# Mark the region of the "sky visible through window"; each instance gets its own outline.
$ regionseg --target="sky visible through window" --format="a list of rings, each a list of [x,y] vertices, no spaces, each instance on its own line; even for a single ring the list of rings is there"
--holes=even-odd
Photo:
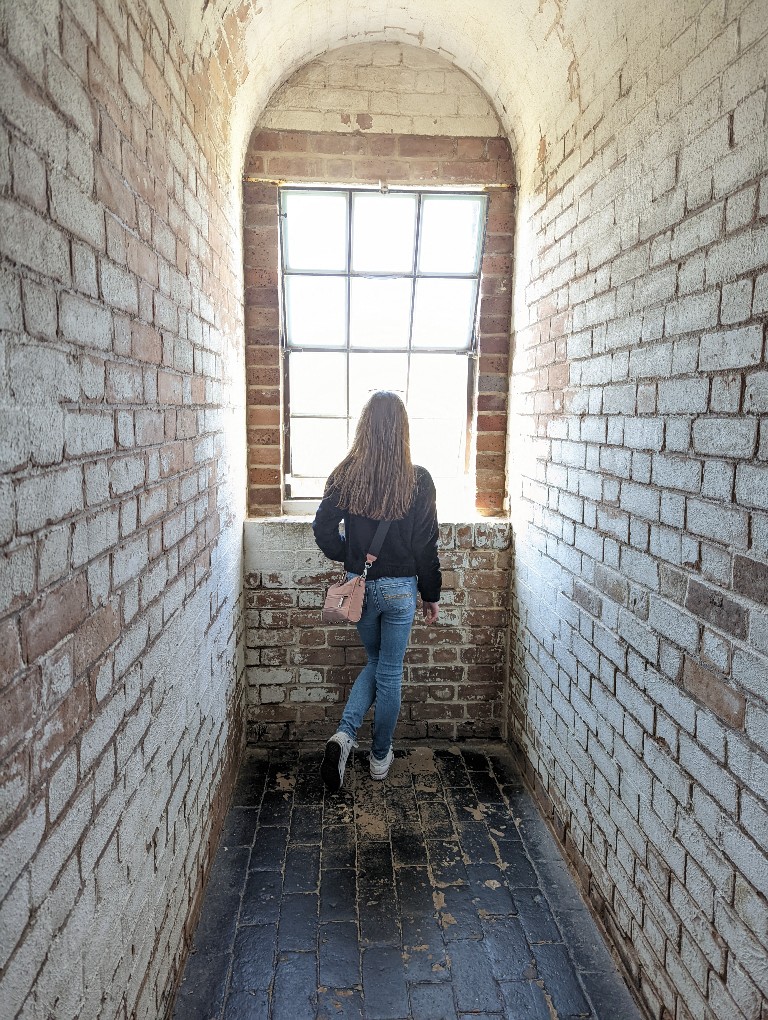
[[[444,499],[460,498],[467,488],[467,447],[474,381],[475,324],[487,198],[479,193],[290,188],[281,189],[282,326],[286,376],[286,423],[287,428],[286,497],[320,498],[327,475],[348,451],[362,406],[376,388],[399,392],[409,408],[413,460],[429,468]]]

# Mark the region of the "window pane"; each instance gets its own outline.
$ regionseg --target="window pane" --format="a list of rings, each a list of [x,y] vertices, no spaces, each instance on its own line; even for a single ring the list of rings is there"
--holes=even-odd
[[[291,474],[325,478],[347,453],[347,418],[333,419],[307,418],[291,418]]]
[[[414,194],[365,194],[355,193],[353,197],[352,230],[352,270],[359,272],[411,272],[413,265],[417,200]]]
[[[435,419],[454,416],[465,425],[467,410],[467,387],[468,357],[450,354],[415,354],[411,355],[408,406],[409,416]]]
[[[476,273],[478,266],[485,200],[483,196],[428,196],[423,197],[418,269],[425,273]]]
[[[286,324],[288,343],[300,346],[335,346],[344,347],[346,330],[345,315],[346,280],[342,277],[286,276],[285,281]]]
[[[354,278],[350,281],[351,293],[350,324],[350,347],[408,347],[408,339],[412,281],[408,279],[376,279]]]
[[[421,279],[416,281],[416,288],[412,342],[414,347],[434,347],[464,349],[470,345],[475,304],[476,281],[461,279]]]
[[[413,462],[426,467],[435,478],[460,475],[464,472],[465,465],[464,442],[466,423],[466,414],[464,410],[460,421],[457,415],[451,418],[410,418],[411,450]]]
[[[408,364],[407,354],[397,354],[359,353],[350,355],[350,414],[357,417],[373,391],[380,390],[391,390],[397,392],[405,402]]]
[[[342,415],[346,414],[346,356],[342,353],[321,352],[317,353],[291,352],[288,357],[290,413],[297,414]]]
[[[304,192],[282,191],[284,266],[290,270],[322,270],[345,271],[347,267],[347,197],[344,193],[324,192]]]

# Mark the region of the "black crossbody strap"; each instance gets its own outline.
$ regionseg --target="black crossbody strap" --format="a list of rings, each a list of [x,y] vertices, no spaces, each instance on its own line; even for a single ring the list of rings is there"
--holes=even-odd
[[[383,542],[387,537],[387,533],[390,529],[391,520],[380,520],[369,549],[368,554],[365,558],[365,572],[368,573],[368,568],[378,555],[381,549]]]

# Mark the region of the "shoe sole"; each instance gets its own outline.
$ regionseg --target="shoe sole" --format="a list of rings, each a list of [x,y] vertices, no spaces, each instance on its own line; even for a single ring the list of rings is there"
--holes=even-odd
[[[321,777],[326,787],[332,792],[336,792],[342,787],[342,777],[340,776],[339,765],[341,754],[341,747],[336,741],[331,741],[326,744],[325,752],[321,767]]]

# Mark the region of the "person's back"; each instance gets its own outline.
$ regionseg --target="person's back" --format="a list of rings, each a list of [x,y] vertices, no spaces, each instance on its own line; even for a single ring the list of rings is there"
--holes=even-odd
[[[380,521],[391,522],[376,561],[367,569],[364,611],[357,628],[369,659],[352,687],[338,730],[328,741],[321,771],[325,783],[332,790],[340,789],[346,761],[366,712],[375,703],[370,769],[373,779],[385,779],[393,758],[392,740],[400,708],[403,661],[416,609],[417,591],[422,597],[424,621],[432,623],[437,620],[442,575],[437,551],[438,533],[434,484],[427,470],[411,463],[407,412],[398,395],[384,391],[373,394],[363,410],[350,452],[330,475],[313,526],[316,543],[329,558],[343,562],[350,577],[362,574],[366,557]],[[338,530],[343,520],[344,535]]]

